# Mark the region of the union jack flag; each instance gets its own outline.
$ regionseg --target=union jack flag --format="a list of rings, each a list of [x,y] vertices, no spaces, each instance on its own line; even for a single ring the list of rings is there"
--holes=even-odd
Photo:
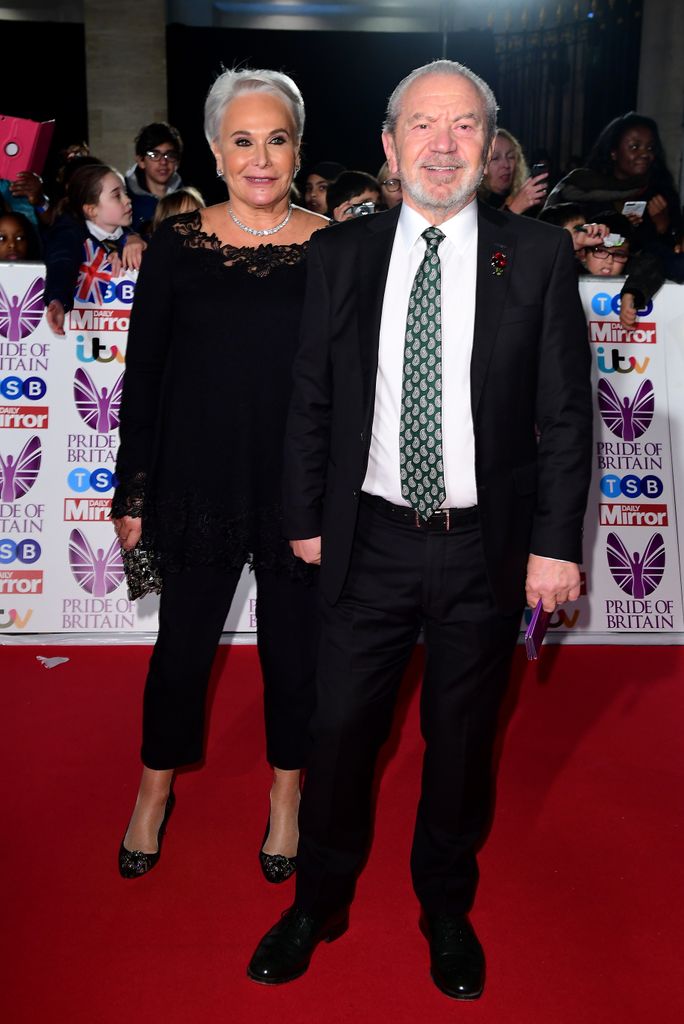
[[[89,238],[84,241],[84,260],[79,269],[79,274],[75,297],[78,301],[99,304],[104,300],[104,296],[112,276],[108,253]]]

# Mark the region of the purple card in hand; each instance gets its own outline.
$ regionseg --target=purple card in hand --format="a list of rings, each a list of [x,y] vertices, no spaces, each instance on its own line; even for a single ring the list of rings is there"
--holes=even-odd
[[[536,660],[539,656],[539,652],[551,617],[551,613],[544,611],[541,599],[536,606],[525,634],[525,647],[528,660]]]

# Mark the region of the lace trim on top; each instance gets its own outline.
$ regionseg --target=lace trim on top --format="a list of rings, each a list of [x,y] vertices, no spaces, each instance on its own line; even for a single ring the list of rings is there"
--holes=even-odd
[[[218,253],[224,257],[224,265],[229,267],[238,266],[258,277],[267,277],[272,270],[282,267],[296,266],[304,259],[309,242],[284,245],[267,243],[254,247],[247,246],[239,247],[221,242],[215,233],[206,233],[201,226],[201,211],[196,211],[191,214],[177,220],[173,224],[173,230],[182,238],[185,248],[200,249]]]

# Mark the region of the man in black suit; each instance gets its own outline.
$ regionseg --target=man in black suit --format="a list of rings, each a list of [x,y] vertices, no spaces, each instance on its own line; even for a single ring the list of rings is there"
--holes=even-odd
[[[373,773],[378,750],[388,735],[399,681],[422,627],[427,649],[420,718],[426,746],[411,865],[436,986],[453,998],[477,998],[484,987],[484,955],[467,916],[477,885],[476,848],[487,826],[491,803],[491,758],[497,718],[525,601],[548,609],[579,596],[582,524],[590,475],[591,424],[590,359],[570,239],[566,232],[477,204],[475,197],[496,129],[496,102],[487,85],[461,64],[440,60],[411,73],[390,97],[383,139],[391,175],[401,176],[404,200],[400,208],[314,235],[309,249],[309,282],[286,446],[286,527],[296,556],[321,565],[323,631],[313,752],[302,796],[296,903],[262,939],[247,970],[254,980],[277,985],[305,972],[318,941],[334,939],[345,930],[356,876],[368,847]]]

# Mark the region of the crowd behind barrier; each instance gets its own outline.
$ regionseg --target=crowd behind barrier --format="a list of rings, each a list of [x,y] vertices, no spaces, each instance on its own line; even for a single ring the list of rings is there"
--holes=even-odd
[[[118,413],[129,317],[138,274],[132,270],[109,282],[96,266],[82,268],[75,304],[67,315],[64,337],[56,337],[46,325],[42,296],[45,271],[42,263],[0,263],[0,641],[35,642],[36,635],[57,633],[113,641],[146,640],[157,626],[157,597],[129,602],[119,550],[109,519],[117,444]],[[587,319],[596,399],[592,486],[585,523],[584,592],[578,603],[553,614],[551,634],[588,642],[664,636],[679,643],[684,637],[683,598],[684,546],[677,534],[677,504],[684,521],[684,288],[669,283],[639,311],[638,326],[629,333],[618,322],[622,278],[584,278],[579,283]],[[224,630],[234,638],[253,640],[255,609],[253,581],[246,572]],[[202,396],[190,394],[178,415],[190,417]],[[203,610],[188,607],[188,629]]]

